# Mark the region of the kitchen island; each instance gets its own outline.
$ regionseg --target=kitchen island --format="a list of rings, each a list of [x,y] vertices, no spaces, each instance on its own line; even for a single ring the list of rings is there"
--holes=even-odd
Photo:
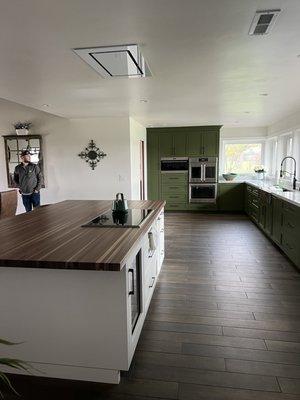
[[[129,201],[129,208],[151,210],[139,227],[82,227],[88,222],[111,208],[111,201],[66,201],[52,205],[45,206],[28,213],[0,221],[0,324],[1,338],[22,343],[16,346],[9,346],[2,350],[2,355],[26,360],[36,369],[33,373],[40,376],[111,383],[119,383],[121,370],[128,370],[137,344],[164,257],[164,201]]]

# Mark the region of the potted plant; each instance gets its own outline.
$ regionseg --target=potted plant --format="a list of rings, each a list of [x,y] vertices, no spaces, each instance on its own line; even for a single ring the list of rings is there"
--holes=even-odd
[[[12,391],[16,394],[18,394],[14,388],[13,387],[10,381],[6,375],[2,370],[1,372],[1,366],[8,367],[15,369],[27,371],[29,370],[30,366],[29,364],[25,362],[18,359],[8,358],[4,357],[0,357],[0,381]],[[3,345],[16,345],[21,343],[15,343],[2,339],[0,339],[0,344]],[[4,397],[0,387],[0,398]]]
[[[259,165],[255,167],[254,170],[257,176],[258,181],[259,180],[263,180],[265,176],[266,171],[264,166],[263,165]]]
[[[14,126],[17,135],[28,135],[30,127],[32,126],[32,123],[28,122],[18,122],[12,125]]]

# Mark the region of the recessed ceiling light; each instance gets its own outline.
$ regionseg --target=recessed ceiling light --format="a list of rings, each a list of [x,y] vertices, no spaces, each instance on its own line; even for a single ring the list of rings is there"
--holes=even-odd
[[[43,107],[49,107],[49,104],[42,104]]]
[[[146,99],[141,99],[140,102],[143,103],[147,103],[149,101]]]
[[[261,93],[260,96],[268,96],[268,93]]]
[[[250,111],[246,111],[243,113],[247,114],[250,114]]]

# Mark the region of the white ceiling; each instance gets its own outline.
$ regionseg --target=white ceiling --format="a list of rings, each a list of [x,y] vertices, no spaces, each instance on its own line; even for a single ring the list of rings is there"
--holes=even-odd
[[[222,124],[226,126],[262,126],[270,124],[300,108],[300,39],[300,0],[294,0],[69,0],[11,0],[1,1],[0,24],[0,97],[61,116],[69,117],[132,116],[146,126],[212,124]],[[144,79],[104,79],[72,52],[71,48],[139,43],[154,76]],[[279,8],[283,9],[270,35],[254,37],[247,34],[256,9]]]

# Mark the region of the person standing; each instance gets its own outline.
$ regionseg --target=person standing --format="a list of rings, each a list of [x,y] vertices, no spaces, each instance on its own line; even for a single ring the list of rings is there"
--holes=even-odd
[[[31,162],[31,156],[29,150],[23,150],[21,153],[21,163],[15,167],[14,174],[14,180],[17,186],[22,197],[23,204],[27,213],[33,210],[32,209],[40,206],[40,190],[42,186],[43,181],[43,177],[39,166]]]

